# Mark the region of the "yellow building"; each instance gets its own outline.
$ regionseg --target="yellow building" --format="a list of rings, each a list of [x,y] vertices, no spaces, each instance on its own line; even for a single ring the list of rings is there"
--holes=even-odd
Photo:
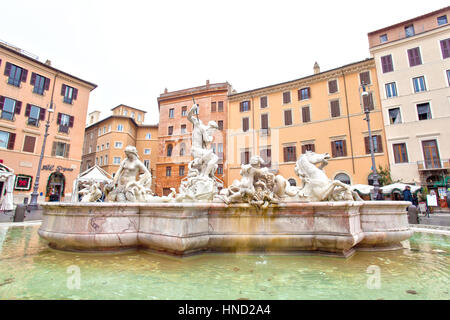
[[[135,146],[138,152],[139,158],[153,175],[152,190],[155,190],[155,174],[156,162],[158,154],[158,125],[153,125],[143,124],[146,111],[133,108],[122,104],[112,109],[112,115],[99,121],[100,111],[91,112],[88,117],[89,123],[85,130],[82,165],[81,166],[82,172],[96,164],[113,176],[118,169],[121,162],[125,157],[124,149],[129,145]]]
[[[295,162],[304,151],[310,150],[320,153],[328,153],[333,157],[324,170],[330,178],[353,184],[368,184],[371,177],[371,160],[368,128],[364,112],[363,105],[369,106],[372,133],[374,141],[376,165],[388,166],[388,161],[377,79],[374,59],[367,59],[362,61],[343,66],[329,71],[321,72],[317,63],[314,67],[314,74],[303,78],[248,91],[229,95],[226,177],[228,186],[236,179],[240,179],[240,167],[242,163],[247,163],[252,155],[259,155],[266,161],[273,172],[281,174],[293,184],[299,185],[300,179],[294,172]],[[369,96],[361,99],[362,82],[366,83]]]

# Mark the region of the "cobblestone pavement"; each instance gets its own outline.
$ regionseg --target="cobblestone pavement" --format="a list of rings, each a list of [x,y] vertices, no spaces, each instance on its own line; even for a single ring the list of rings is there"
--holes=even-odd
[[[434,213],[429,215],[430,216],[420,214],[419,217],[419,224],[430,225],[450,226],[450,214],[446,213]]]

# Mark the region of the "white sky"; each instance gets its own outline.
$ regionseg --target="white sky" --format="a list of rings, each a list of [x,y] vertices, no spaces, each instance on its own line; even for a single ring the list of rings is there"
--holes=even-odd
[[[438,0],[418,1],[414,0],[338,1],[319,0],[313,1],[261,0],[257,1],[175,0],[153,1],[121,0],[58,0],[15,0],[2,2],[0,24],[0,39],[37,55],[42,62],[49,59],[54,67],[96,84],[98,88],[91,93],[88,111],[101,110],[103,118],[109,115],[111,108],[121,103],[147,110],[146,123],[158,123],[157,97],[167,87],[170,91],[203,85],[208,78],[212,83],[228,81],[239,92],[299,78],[313,73],[313,65],[316,60],[323,71],[361,60],[369,57],[367,33],[447,6],[449,2]]]

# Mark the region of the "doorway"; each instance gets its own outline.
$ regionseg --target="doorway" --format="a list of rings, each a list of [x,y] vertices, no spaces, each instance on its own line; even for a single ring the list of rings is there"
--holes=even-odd
[[[49,197],[49,201],[61,201],[62,197],[64,196],[65,182],[65,176],[60,172],[53,172],[49,177],[46,190],[47,190],[46,195],[47,196]]]

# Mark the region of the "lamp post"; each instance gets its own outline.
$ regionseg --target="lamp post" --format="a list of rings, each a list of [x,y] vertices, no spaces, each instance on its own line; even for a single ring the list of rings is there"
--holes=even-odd
[[[370,111],[369,106],[364,106],[364,97],[369,97],[369,92],[365,88],[369,89],[370,85],[366,85],[363,81],[359,88],[360,94],[360,100],[361,104],[364,109],[365,116],[364,120],[367,121],[369,137],[369,143],[371,155],[372,165],[373,185],[374,187],[371,199],[375,200],[376,195],[378,194],[379,188],[378,173],[377,175],[376,167],[374,151],[374,146],[371,129],[370,124]]]
[[[39,160],[38,168],[34,185],[33,193],[31,195],[31,199],[28,208],[34,210],[38,208],[38,205],[37,200],[39,195],[38,191],[39,185],[40,175],[45,148],[46,144],[47,136],[49,135],[48,131],[50,124],[50,119],[51,115],[54,111],[53,104],[53,100],[51,100],[49,109],[47,110],[48,112],[48,117],[45,126],[45,130],[42,148],[41,147],[41,152]]]

